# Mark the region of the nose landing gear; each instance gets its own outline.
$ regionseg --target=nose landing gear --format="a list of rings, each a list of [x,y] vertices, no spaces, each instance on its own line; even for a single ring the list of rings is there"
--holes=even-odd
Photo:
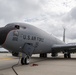
[[[21,60],[21,64],[24,65],[28,65],[29,63],[29,57],[22,57]]]
[[[21,57],[21,64],[24,65],[28,65],[30,61],[30,56],[27,56],[27,55],[23,53],[19,53],[19,57]]]

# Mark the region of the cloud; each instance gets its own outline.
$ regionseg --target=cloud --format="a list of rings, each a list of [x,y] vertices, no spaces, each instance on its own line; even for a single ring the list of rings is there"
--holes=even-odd
[[[27,17],[32,17],[38,14],[39,14],[40,10],[42,9],[40,5],[41,5],[42,1],[38,0],[30,0],[32,1],[28,0],[5,0],[7,1],[0,0],[0,20],[2,20],[2,18],[5,22],[6,23],[14,21],[20,21],[21,19],[21,21],[25,19]],[[44,0],[44,2],[45,2],[45,1]]]
[[[76,20],[76,7],[75,7],[71,9],[67,14],[63,15],[63,20],[64,22],[68,22],[71,21],[71,22]]]
[[[76,29],[76,14],[75,16],[76,12],[76,6],[75,8],[76,1],[74,0],[66,0],[68,1],[64,0],[4,0],[6,1],[0,0],[0,27],[5,25],[6,24],[10,22],[16,22],[14,21],[20,22],[24,22],[29,23],[46,31],[46,32],[51,33],[60,38],[62,38],[63,31],[63,27],[67,28],[66,29],[66,35],[67,39],[68,39],[72,40],[76,38],[75,33],[76,35],[75,27]]]
[[[67,42],[76,42],[76,7],[72,8],[69,12],[66,13],[62,13],[62,14],[54,13],[52,12],[49,14],[49,13],[44,14],[44,16],[41,17],[40,19],[38,18],[37,20],[35,19],[35,22],[38,23],[38,26],[40,22],[40,26],[38,27],[43,28],[43,30],[47,31],[47,32],[54,34],[56,36],[60,38],[62,38],[63,35],[63,27],[65,27],[66,28],[66,39],[67,39]],[[33,20],[33,19],[32,19]],[[33,21],[32,21],[33,22]]]
[[[70,14],[72,19],[76,20],[76,7],[75,7],[71,10]]]
[[[72,8],[70,11],[62,16],[62,19],[61,20],[62,20],[62,23],[63,23],[64,27],[66,28],[66,37],[69,41],[71,40],[71,42],[73,41],[73,42],[76,42],[76,7]],[[69,39],[70,39],[70,40]]]

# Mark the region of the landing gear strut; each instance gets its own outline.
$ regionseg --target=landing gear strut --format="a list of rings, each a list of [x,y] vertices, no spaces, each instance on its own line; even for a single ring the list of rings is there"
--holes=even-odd
[[[64,53],[64,58],[71,58],[71,53],[67,52]]]

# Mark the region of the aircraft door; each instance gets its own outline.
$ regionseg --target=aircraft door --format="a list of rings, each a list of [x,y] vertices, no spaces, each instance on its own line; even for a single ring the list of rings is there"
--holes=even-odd
[[[34,50],[34,48],[31,43],[25,43],[22,49],[22,50],[26,55],[31,56]]]

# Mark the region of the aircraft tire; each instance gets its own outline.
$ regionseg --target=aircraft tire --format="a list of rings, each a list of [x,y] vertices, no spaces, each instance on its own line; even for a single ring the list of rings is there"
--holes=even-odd
[[[25,58],[25,65],[28,65],[29,63],[29,58],[27,58],[29,57]]]
[[[64,54],[64,58],[67,58],[67,54]]]
[[[21,58],[21,64],[24,65],[28,65],[29,63],[29,58]]]
[[[25,65],[24,60],[24,58],[21,58],[21,64],[24,65]]]
[[[54,57],[58,56],[58,53],[52,53],[51,56]]]
[[[71,54],[69,52],[68,54],[68,58],[71,58]]]
[[[42,53],[41,55],[40,53],[40,58],[47,58],[47,53]]]

